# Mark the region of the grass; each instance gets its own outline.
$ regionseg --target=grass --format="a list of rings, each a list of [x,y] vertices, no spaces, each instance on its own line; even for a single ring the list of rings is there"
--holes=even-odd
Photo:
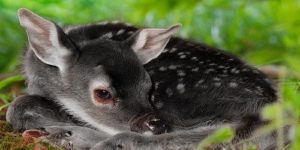
[[[31,138],[23,138],[21,134],[22,133],[17,133],[13,131],[11,127],[5,120],[5,113],[7,109],[8,106],[13,99],[22,93],[22,89],[24,89],[24,78],[20,75],[16,75],[5,78],[1,81],[0,82],[0,91],[4,93],[0,93],[0,146],[1,150],[51,150],[59,150],[61,149],[48,143],[37,139]]]
[[[58,147],[50,145],[49,143],[43,142],[37,139],[29,138],[23,138],[21,134],[19,133],[14,133],[11,128],[5,121],[1,120],[0,121],[0,146],[1,150],[49,150],[47,149],[56,150],[61,150]]]

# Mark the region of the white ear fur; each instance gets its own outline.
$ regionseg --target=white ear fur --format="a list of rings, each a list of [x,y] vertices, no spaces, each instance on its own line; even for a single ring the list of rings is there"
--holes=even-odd
[[[30,48],[34,51],[35,55],[43,62],[49,65],[52,65],[57,67],[61,70],[59,71],[64,71],[66,67],[66,57],[70,56],[71,55],[71,51],[69,50],[59,42],[58,30],[55,24],[35,14],[29,10],[27,9],[22,8],[18,10],[18,15],[21,26],[25,28],[28,37],[29,43]]]
[[[180,25],[174,25],[166,29],[153,29],[149,28],[143,29],[139,31],[134,39],[133,45],[131,47],[137,55],[140,61],[144,64],[148,63],[150,61],[155,58],[159,56],[167,44],[172,35],[176,33],[180,27]]]

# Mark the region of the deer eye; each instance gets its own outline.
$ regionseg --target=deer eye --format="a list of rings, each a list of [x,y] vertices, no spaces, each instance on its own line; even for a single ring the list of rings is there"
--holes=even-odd
[[[97,102],[104,104],[112,104],[113,102],[113,97],[110,91],[103,89],[98,89],[94,90],[94,97]]]

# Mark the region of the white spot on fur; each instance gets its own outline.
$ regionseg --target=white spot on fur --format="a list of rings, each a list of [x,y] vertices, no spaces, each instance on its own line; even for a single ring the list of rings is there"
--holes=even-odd
[[[232,67],[231,72],[237,74],[241,72],[237,69],[235,68],[234,67],[233,69]]]
[[[235,88],[239,85],[235,82],[230,82],[229,85],[229,87],[234,88]]]
[[[151,75],[153,75],[155,73],[154,70],[150,70],[147,72]]]
[[[220,77],[227,77],[229,75],[225,74],[219,74]]]
[[[112,38],[113,36],[112,32],[108,32],[108,33],[102,35],[101,38]]]
[[[193,60],[197,61],[199,59],[196,57],[192,57],[191,60]]]
[[[173,94],[173,93],[172,89],[168,88],[166,89],[166,93],[168,96],[172,96]]]
[[[155,89],[158,89],[158,87],[160,83],[159,82],[155,82],[155,87],[154,85]]]
[[[171,70],[174,70],[178,67],[174,65],[170,65],[168,68]]]
[[[180,70],[178,70],[177,73],[178,76],[182,76],[181,77],[186,75],[186,73],[184,71]]]
[[[217,82],[213,84],[217,87],[220,87],[221,85],[221,83],[219,82]]]
[[[124,29],[120,29],[116,34],[116,35],[120,35],[124,33],[126,31]]]
[[[185,85],[183,83],[179,83],[176,88],[180,94],[184,93],[185,91]]]
[[[151,98],[150,98],[153,103],[155,100],[155,96],[153,95],[151,95]]]
[[[227,60],[229,61],[230,62],[234,61],[235,60],[231,58]]]
[[[215,81],[220,81],[221,79],[216,77],[212,79]]]
[[[184,54],[184,52],[179,52],[180,53],[176,54],[180,56]]]
[[[182,55],[178,58],[182,59],[186,58],[186,55]]]
[[[251,93],[252,93],[252,90],[248,89],[249,88],[244,88],[244,91]]]
[[[256,86],[256,88],[259,92],[263,92],[263,88],[259,86]]]
[[[178,48],[172,48],[170,51],[170,53],[172,53],[178,50],[176,49]]]
[[[198,72],[199,70],[199,68],[197,67],[195,68],[194,69],[193,67],[192,72]]]
[[[168,52],[168,49],[165,49],[161,52],[164,53]]]
[[[257,70],[253,70],[253,73],[258,74],[259,74],[259,71]]]
[[[245,72],[249,71],[249,69],[247,68],[243,68],[242,71]]]
[[[211,72],[216,71],[214,69],[210,68],[208,69],[203,73],[208,74]]]
[[[162,66],[162,67],[159,68],[160,71],[166,71],[167,69],[167,68]]]
[[[205,81],[202,79],[198,81],[195,85],[195,87],[198,87]]]

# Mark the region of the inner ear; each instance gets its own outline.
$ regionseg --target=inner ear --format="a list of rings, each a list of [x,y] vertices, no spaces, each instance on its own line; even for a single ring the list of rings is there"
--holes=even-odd
[[[129,39],[132,50],[135,52],[142,64],[146,64],[147,63],[153,59],[159,56],[165,47],[172,36],[173,35],[177,32],[180,27],[180,25],[174,25],[166,29],[150,28],[142,29],[138,31]]]
[[[59,26],[54,23],[35,14],[29,10],[22,8],[18,12],[19,19],[21,26],[25,28],[28,37],[30,49],[32,49],[37,57],[44,63],[50,65],[58,67],[61,71],[65,71],[70,64],[72,60],[76,54],[75,50],[76,50],[75,46]]]

